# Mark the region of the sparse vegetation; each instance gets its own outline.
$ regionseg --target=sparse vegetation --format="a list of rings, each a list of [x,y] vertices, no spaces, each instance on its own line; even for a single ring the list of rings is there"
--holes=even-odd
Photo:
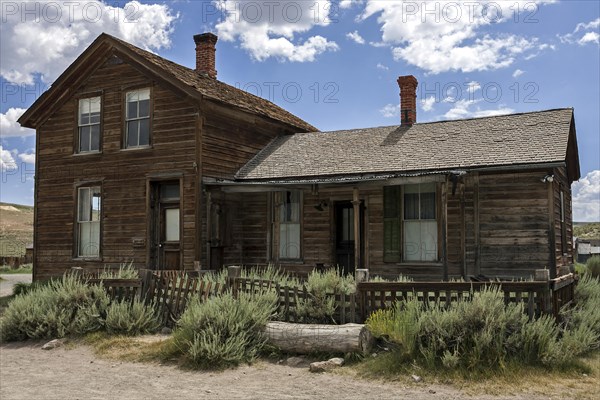
[[[0,274],[31,274],[33,270],[33,264],[23,264],[18,268],[14,268],[14,269],[8,266],[0,266]]]
[[[33,239],[33,207],[6,203],[0,203],[0,256],[21,256],[25,254],[25,249],[28,244],[32,243]]]
[[[575,223],[573,229],[573,236],[583,239],[600,239],[600,222],[596,222],[592,223]]]
[[[587,274],[589,274],[594,277],[600,277],[600,256],[593,256],[587,260],[585,270]]]

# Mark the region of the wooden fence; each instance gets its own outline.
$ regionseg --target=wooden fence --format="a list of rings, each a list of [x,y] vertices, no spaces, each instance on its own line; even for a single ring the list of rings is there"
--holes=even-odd
[[[327,293],[328,298],[334,297],[335,311],[332,322],[341,324],[353,322],[363,323],[373,311],[392,307],[396,301],[404,301],[415,298],[424,303],[436,303],[447,305],[462,299],[470,300],[475,292],[490,286],[496,286],[503,292],[505,303],[524,303],[527,314],[532,318],[549,313],[559,318],[561,308],[573,302],[575,281],[573,274],[569,274],[562,277],[548,281],[508,282],[358,282],[355,294]],[[198,272],[140,270],[141,278],[136,280],[90,280],[90,282],[101,282],[107,290],[112,300],[130,300],[137,296],[155,304],[165,325],[172,326],[181,315],[192,298],[196,297],[205,300],[230,288],[235,296],[240,292],[249,293],[257,293],[267,290],[274,290],[278,296],[278,319],[289,322],[299,322],[302,317],[301,308],[316,297],[304,285],[300,287],[280,285],[279,283],[265,280],[242,278],[238,274],[231,276],[226,284],[217,283],[202,279]]]

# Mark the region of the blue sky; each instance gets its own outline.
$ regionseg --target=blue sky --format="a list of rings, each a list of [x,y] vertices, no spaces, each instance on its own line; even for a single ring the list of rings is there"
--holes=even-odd
[[[583,179],[574,184],[574,220],[600,222],[600,1],[431,1],[427,2],[378,0],[340,1],[144,1],[82,1],[74,2],[1,0],[0,76],[3,93],[0,108],[1,201],[32,205],[35,133],[18,127],[16,119],[101,32],[109,33],[191,68],[195,62],[193,34],[209,31],[218,34],[217,61],[218,79],[273,101],[323,130],[328,130],[398,124],[399,103],[397,76],[411,74],[419,79],[417,120],[422,122],[574,106]]]

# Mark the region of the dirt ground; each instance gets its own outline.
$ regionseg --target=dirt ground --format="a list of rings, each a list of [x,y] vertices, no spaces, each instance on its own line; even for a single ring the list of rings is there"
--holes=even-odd
[[[195,372],[182,370],[177,367],[146,363],[130,363],[98,358],[93,355],[91,348],[83,345],[61,347],[53,350],[41,350],[42,342],[27,342],[0,345],[0,400],[73,399],[204,399],[361,399],[463,399],[469,396],[452,386],[431,385],[424,382],[416,384],[385,383],[357,378],[349,374],[328,373],[316,374],[308,372],[307,366],[295,367],[263,362],[222,372]],[[550,396],[535,397],[532,393],[507,397],[479,396],[475,399],[546,399]]]
[[[1,274],[2,280],[0,280],[0,297],[8,296],[12,294],[12,289],[15,284],[20,282],[29,283],[32,281],[32,274]]]

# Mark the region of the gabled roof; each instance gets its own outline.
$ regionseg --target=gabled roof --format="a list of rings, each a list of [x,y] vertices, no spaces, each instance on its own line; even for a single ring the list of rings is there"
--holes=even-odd
[[[571,131],[573,139],[572,143],[576,143],[572,108],[565,108],[535,112],[479,118],[415,124],[411,127],[393,126],[326,132],[301,133],[276,138],[235,174],[237,181],[269,181],[315,177],[350,176],[418,171],[436,171],[541,164],[565,162]],[[575,180],[579,178],[578,160],[571,160],[576,164],[570,179]]]
[[[87,78],[88,74],[104,62],[113,54],[117,54],[129,62],[149,73],[176,86],[189,96],[199,99],[206,98],[240,108],[251,113],[257,114],[286,123],[294,127],[299,131],[316,131],[315,127],[269,101],[212,78],[200,75],[196,71],[163,58],[103,32],[67,69],[54,83],[20,118],[19,122],[22,126],[34,128],[49,115],[64,101],[68,99],[73,92]]]

